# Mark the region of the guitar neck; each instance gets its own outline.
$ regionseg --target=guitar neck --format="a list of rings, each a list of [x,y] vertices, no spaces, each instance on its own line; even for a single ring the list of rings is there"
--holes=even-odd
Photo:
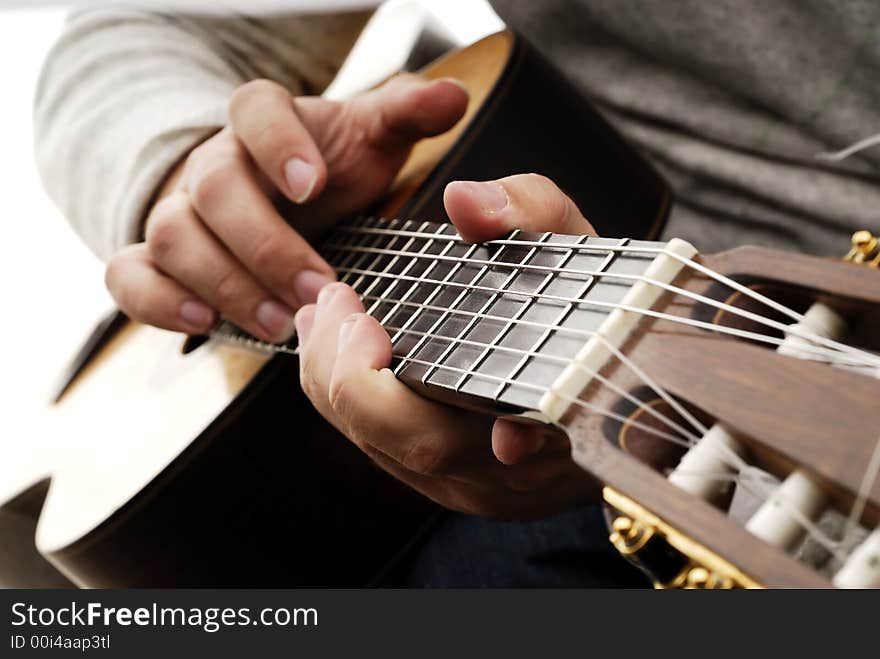
[[[336,227],[321,251],[345,282],[361,295],[367,311],[387,329],[393,343],[393,370],[399,379],[428,397],[497,414],[519,414],[537,411],[542,396],[649,266],[664,243],[516,231],[505,238],[481,244],[466,244],[448,223],[363,219]]]

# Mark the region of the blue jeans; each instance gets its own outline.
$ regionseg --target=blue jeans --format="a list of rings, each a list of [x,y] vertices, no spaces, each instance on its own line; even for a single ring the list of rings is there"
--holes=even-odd
[[[538,520],[523,522],[501,521],[454,513],[445,514],[422,543],[397,572],[394,585],[406,587],[469,588],[494,587],[646,587],[650,585],[644,575],[622,558],[608,541],[608,534],[600,504],[591,504]]]

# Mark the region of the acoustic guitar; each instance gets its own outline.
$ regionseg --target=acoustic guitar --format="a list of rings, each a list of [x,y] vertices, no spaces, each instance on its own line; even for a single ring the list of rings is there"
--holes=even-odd
[[[859,587],[880,585],[880,437],[880,278],[877,240],[860,233],[846,263],[750,246],[706,256],[684,241],[655,242],[670,200],[662,179],[541,59],[510,33],[500,33],[438,63],[425,74],[463,77],[474,98],[467,117],[454,134],[418,146],[377,216],[420,219],[359,218],[339,224],[323,240],[322,253],[392,337],[395,376],[427,397],[500,416],[556,425],[567,432],[575,461],[605,486],[613,544],[662,587]],[[116,318],[94,341],[52,412],[60,434],[80,431],[54,473],[36,533],[38,550],[79,586],[230,585],[344,585],[376,583],[431,523],[436,508],[385,476],[316,417],[297,388],[295,346],[264,345],[226,324],[216,338],[183,356],[175,335]],[[523,170],[539,170],[563,184],[603,238],[518,232],[480,245],[466,244],[442,218],[439,191],[452,178],[488,178]],[[821,564],[803,555],[804,543],[819,544],[827,555]],[[835,537],[822,524],[830,514],[846,521]],[[734,504],[746,494],[757,502],[745,516]],[[563,153],[582,154],[583,161],[560,159]]]
[[[72,583],[94,587],[167,586],[351,586],[374,583],[436,517],[437,507],[386,475],[320,418],[300,391],[297,358],[273,358],[213,340],[184,356],[180,336],[135,323],[115,314],[102,323],[76,357],[42,430],[55,441],[48,478],[38,474],[0,505],[1,564],[0,584],[26,586]],[[516,171],[541,171],[560,183],[607,235],[650,236],[660,231],[670,199],[666,183],[541,56],[515,35],[505,31],[439,60],[421,73],[430,78],[454,76],[467,85],[471,100],[465,116],[452,131],[417,145],[386,199],[368,212],[386,216],[443,217],[442,191],[452,179],[500,177]]]

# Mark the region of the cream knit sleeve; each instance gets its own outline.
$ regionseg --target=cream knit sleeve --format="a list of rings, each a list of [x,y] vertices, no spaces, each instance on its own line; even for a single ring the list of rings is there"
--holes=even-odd
[[[317,94],[329,83],[369,16],[366,12],[319,16],[223,16],[167,15],[133,9],[107,8],[73,12],[45,64],[35,100],[35,148],[38,165],[46,190],[90,248],[105,261],[120,247],[138,239],[139,227],[151,198],[169,170],[192,148],[227,123],[227,103],[235,88],[253,78],[270,78],[288,87],[292,94]]]

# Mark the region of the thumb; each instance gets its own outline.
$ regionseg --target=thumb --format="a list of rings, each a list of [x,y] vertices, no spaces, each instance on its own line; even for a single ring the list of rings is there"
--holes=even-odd
[[[445,190],[444,203],[449,217],[463,238],[470,242],[481,242],[496,238],[516,229],[537,232],[550,232],[574,235],[597,235],[592,226],[582,215],[574,202],[548,178],[537,174],[522,174],[487,182],[456,181],[449,184]]]
[[[381,87],[351,101],[351,111],[355,121],[365,129],[368,144],[374,148],[387,149],[408,149],[416,140],[440,134],[454,126],[464,116],[470,96],[464,86],[455,79],[447,78],[430,81],[413,74],[403,74],[393,78]]]
[[[461,84],[450,79],[432,81],[410,74],[396,77],[377,89],[341,103],[317,97],[302,97],[295,99],[296,113],[312,137],[326,165],[326,185],[321,196],[314,196],[308,209],[290,209],[289,217],[305,228],[326,226],[327,219],[333,220],[369,205],[385,192],[406,160],[411,148],[419,139],[440,134],[453,127],[464,116],[470,98]]]

